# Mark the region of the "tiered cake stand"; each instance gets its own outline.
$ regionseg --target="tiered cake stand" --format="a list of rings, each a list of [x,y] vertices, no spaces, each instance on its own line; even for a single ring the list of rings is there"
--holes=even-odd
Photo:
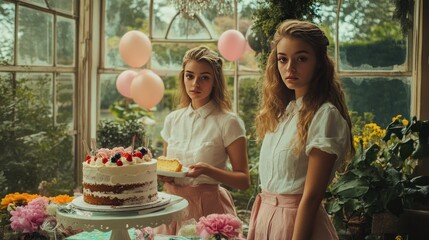
[[[57,211],[57,221],[66,228],[70,226],[74,229],[82,229],[85,231],[92,231],[95,229],[105,232],[112,231],[110,240],[131,240],[127,229],[132,228],[141,229],[145,227],[155,227],[164,224],[168,224],[174,220],[180,221],[187,212],[188,201],[178,196],[169,194],[170,199],[169,203],[163,206],[152,208],[154,209],[147,208],[143,210],[127,211],[111,211],[103,212],[97,211],[95,212],[86,210],[82,211],[77,209],[71,213],[65,213],[61,211]],[[154,210],[158,210],[159,211],[151,212]]]

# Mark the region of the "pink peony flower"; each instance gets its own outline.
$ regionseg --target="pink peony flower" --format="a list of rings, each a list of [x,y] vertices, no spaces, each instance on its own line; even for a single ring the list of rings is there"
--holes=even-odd
[[[196,225],[196,229],[198,234],[203,238],[207,238],[211,236],[221,235],[221,237],[230,238],[238,237],[239,236],[242,225],[241,221],[236,217],[230,214],[211,214],[206,217],[201,217]]]
[[[12,216],[10,219],[11,223],[11,228],[16,231],[21,231],[24,233],[31,233],[37,231],[39,226],[42,224],[47,216],[45,209],[48,204],[49,200],[42,197],[40,197],[35,199],[30,202],[25,206],[21,206],[16,208],[15,210],[10,212]]]

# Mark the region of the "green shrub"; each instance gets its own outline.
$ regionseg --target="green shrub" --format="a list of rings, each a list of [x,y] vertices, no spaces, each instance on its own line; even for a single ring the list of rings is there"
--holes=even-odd
[[[50,86],[51,82],[49,78],[15,80],[6,75],[0,75],[0,153],[0,167],[3,173],[0,177],[0,195],[3,196],[8,193],[21,192],[37,193],[40,181],[50,181],[56,178],[58,183],[55,192],[70,193],[75,184],[74,177],[74,164],[72,146],[73,137],[68,134],[69,130],[67,124],[53,124],[50,99],[48,94],[43,95]],[[30,85],[32,81],[37,81],[37,84]]]

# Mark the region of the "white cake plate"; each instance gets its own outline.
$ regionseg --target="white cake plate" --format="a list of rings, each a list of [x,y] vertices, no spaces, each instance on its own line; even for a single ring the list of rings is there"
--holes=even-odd
[[[169,171],[157,170],[157,175],[165,176],[169,177],[173,177],[180,178],[186,177],[186,175],[189,171],[189,168],[187,167],[182,167],[182,168],[181,172],[175,172]]]
[[[132,240],[128,233],[128,229],[131,228],[141,229],[145,227],[156,227],[162,224],[168,224],[172,221],[179,221],[187,215],[187,210],[188,202],[187,200],[175,195],[164,193],[160,193],[171,197],[171,201],[167,204],[162,206],[138,211],[118,212],[95,212],[80,210],[74,207],[75,211],[69,212],[63,212],[58,209],[56,215],[58,224],[66,228],[70,227],[73,229],[81,229],[85,231],[92,231],[95,229],[105,232],[112,231],[110,240]]]
[[[148,203],[137,205],[120,206],[104,205],[95,205],[84,202],[83,197],[83,196],[76,197],[71,203],[72,206],[79,209],[88,211],[97,212],[115,212],[134,211],[138,211],[146,209],[157,208],[166,205],[170,202],[171,198],[170,195],[163,192],[158,192],[158,200]]]

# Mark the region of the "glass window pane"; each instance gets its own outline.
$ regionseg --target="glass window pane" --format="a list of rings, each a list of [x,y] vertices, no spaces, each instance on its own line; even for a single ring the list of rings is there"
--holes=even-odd
[[[409,119],[410,115],[411,97],[411,78],[405,77],[402,78],[398,77],[355,77],[353,78],[342,78],[341,80],[345,90],[348,101],[349,110],[356,112],[361,116],[365,112],[372,112],[375,116],[375,122],[381,126],[387,126],[393,117],[399,114]]]
[[[58,33],[57,40],[57,52],[56,56],[58,65],[75,66],[75,57],[76,35],[75,22],[73,19],[69,19],[58,16],[57,19],[57,29]]]
[[[207,39],[213,39],[213,35],[208,30],[205,26],[208,24],[204,22],[205,18],[197,16],[192,19],[186,18],[179,14],[174,16],[171,20],[169,27],[165,33],[161,33],[159,37],[164,37],[167,39]]]
[[[319,13],[321,18],[317,18],[313,21],[320,26],[324,32],[329,41],[328,52],[329,55],[334,59],[335,59],[335,38],[337,30],[336,27],[336,23],[337,1],[329,1],[321,3],[319,7],[320,9]]]
[[[7,184],[0,191],[3,194],[14,192],[21,192],[38,193],[38,186],[41,181],[46,181],[53,184],[50,194],[66,193],[70,194],[75,185],[73,173],[74,171],[73,140],[65,127],[59,126],[53,127],[51,111],[52,74],[38,74],[24,73],[17,75],[17,81],[13,82],[12,74],[0,74],[1,103],[0,126],[1,130],[0,147],[0,171],[4,172],[5,179]],[[8,97],[2,99],[3,95]]]
[[[104,62],[106,67],[129,67],[124,63],[119,54],[118,48],[120,39],[125,33],[131,30],[138,30],[148,35],[149,27],[149,9],[148,0],[106,0],[105,9],[105,29],[104,27],[105,35],[105,60]]]
[[[75,0],[48,0],[49,7],[52,9],[57,10],[68,13],[73,14],[74,12]]]
[[[254,119],[258,110],[258,96],[259,94],[258,85],[261,78],[260,76],[243,76],[239,78],[239,95],[238,99],[239,107],[238,112],[240,116],[243,120],[246,126],[247,131],[250,135],[251,131],[249,130],[254,128]]]
[[[233,1],[224,1],[227,2],[226,8],[220,12],[218,4],[223,1],[210,1],[211,5],[206,9],[202,11],[199,15],[203,18],[205,18],[205,22],[209,24],[207,26],[210,31],[214,33],[214,37],[217,39],[224,31],[231,29],[235,29],[235,22],[233,14]]]
[[[239,24],[239,30],[245,37],[252,24],[252,15],[254,10],[257,5],[252,2],[246,2],[242,1],[238,6]],[[251,48],[248,42],[246,42],[246,50],[242,56],[239,60],[239,70],[243,71],[259,71],[257,58],[255,56],[256,52]]]
[[[68,73],[61,73],[56,76],[56,110],[57,114],[56,119],[56,123],[63,123],[68,124],[69,128],[73,130],[73,119],[74,97],[74,85],[75,79],[74,74]]]
[[[53,81],[51,73],[17,73],[17,82],[26,88],[31,89],[33,95],[37,96],[37,98],[34,98],[34,101],[30,101],[27,103],[30,109],[32,107],[37,107],[44,106],[43,111],[39,113],[51,116],[52,118],[52,97]]]
[[[0,65],[13,65],[14,59],[14,41],[15,23],[14,18],[15,20],[15,5],[4,1],[0,0],[0,12],[3,14],[0,14],[0,30],[1,28],[0,37]]]
[[[394,2],[389,0],[382,0],[378,1],[343,1],[341,7],[339,27],[340,57],[340,70],[407,70],[406,65],[407,41],[402,34],[400,24],[397,20],[393,20]]]
[[[24,7],[19,7],[18,16],[19,16],[18,27],[18,65],[28,65],[53,66],[53,16],[42,12]]]
[[[109,108],[115,101],[119,101],[123,99],[124,98],[118,91],[116,87],[116,79],[119,74],[102,74],[100,77],[100,108],[99,106],[100,112],[100,119],[111,119],[115,117],[112,114],[109,110]]]
[[[256,114],[259,109],[258,104],[259,87],[259,83],[261,80],[261,76],[244,76],[239,78],[239,85],[238,108],[238,113],[240,117],[243,121],[245,125],[246,130],[246,134],[248,137],[248,150],[249,162],[251,167],[258,161],[259,157],[259,150],[258,146],[256,142],[255,123],[255,118]]]
[[[169,2],[165,0],[162,0],[158,1],[154,1],[153,20],[153,38],[162,38],[160,39],[166,38],[166,34],[168,30],[168,28],[173,18],[177,15],[178,11],[175,9],[173,5],[169,4]]]
[[[22,0],[29,3],[35,5],[47,8],[45,0]]]
[[[217,45],[214,43],[203,43],[205,44],[197,43],[153,43],[152,46],[151,67],[157,69],[164,69],[169,70],[176,69],[180,71],[182,65],[182,61],[183,57],[188,50],[195,47],[199,46],[204,45],[217,52]],[[224,63],[227,65],[229,63]]]
[[[209,1],[208,3],[202,3],[201,5],[195,4],[196,14],[192,17],[190,17],[185,14],[179,14],[178,8],[180,1],[161,0],[159,1],[154,1],[154,8],[153,23],[154,21],[153,34],[153,38],[184,39],[216,39],[225,31],[229,29],[235,29],[233,15],[233,1]],[[194,6],[188,6],[185,7],[191,10]],[[197,10],[201,8],[201,12]],[[226,7],[220,7],[220,5]]]

